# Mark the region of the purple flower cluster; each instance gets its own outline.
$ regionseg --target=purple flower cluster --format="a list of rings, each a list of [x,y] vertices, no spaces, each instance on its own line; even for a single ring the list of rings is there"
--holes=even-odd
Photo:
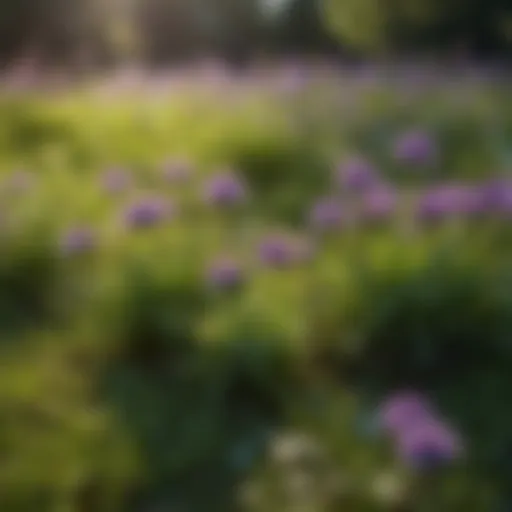
[[[485,187],[471,186],[460,184],[447,184],[428,189],[420,198],[418,206],[418,215],[421,220],[430,221],[436,221],[445,219],[455,215],[461,215],[467,217],[472,217],[481,216],[491,212],[495,207],[499,207],[499,201],[496,202],[494,206],[487,196],[488,194]]]
[[[485,195],[483,187],[471,186],[467,186],[461,190],[459,206],[460,213],[469,217],[479,217],[490,212]]]
[[[340,227],[344,219],[344,211],[339,201],[335,198],[326,198],[318,201],[312,208],[309,216],[311,225],[316,228],[322,230],[332,230]]]
[[[512,215],[512,179],[501,178],[503,179],[496,179],[482,186],[481,189],[482,201],[488,211],[493,212],[507,216],[507,217]]]
[[[418,166],[431,165],[435,160],[437,156],[437,146],[433,138],[426,132],[419,130],[412,130],[401,135],[394,141],[393,153],[396,160],[404,164]]]
[[[418,206],[418,215],[421,220],[428,221],[433,221],[442,220],[455,214],[459,213],[459,209],[461,196],[461,190],[459,186],[443,185],[426,191],[420,198]]]
[[[396,194],[389,186],[379,185],[364,194],[362,200],[362,213],[364,218],[372,222],[376,222],[386,220],[394,214],[396,208],[397,200]]]
[[[461,441],[456,432],[445,422],[438,418],[436,411],[424,396],[416,392],[410,391],[402,391],[391,395],[381,406],[379,413],[379,422],[382,428],[393,437],[399,458],[407,465],[419,470],[433,469],[450,463],[458,459],[462,455],[463,449]]]
[[[288,237],[276,234],[272,234],[267,236],[260,244],[259,249],[259,257],[261,262],[267,266],[277,268],[287,267],[295,261],[295,248]]]
[[[60,245],[61,253],[67,256],[78,255],[91,252],[96,246],[96,235],[92,229],[87,227],[75,227],[64,233],[60,241]]]
[[[175,209],[172,204],[158,197],[152,197],[139,200],[130,205],[126,210],[124,216],[126,225],[131,228],[137,229],[153,227],[168,217],[175,213]]]
[[[213,262],[208,270],[207,279],[212,288],[220,290],[231,290],[241,285],[243,281],[243,272],[239,263],[231,257],[224,256],[218,258]]]
[[[454,430],[444,422],[437,419],[426,419],[424,423],[402,433],[398,441],[398,452],[402,460],[408,463],[413,467],[424,470],[433,469],[449,464],[459,458],[462,454],[462,445],[458,436]]]
[[[204,191],[204,199],[210,204],[221,207],[232,207],[243,203],[247,198],[247,189],[241,178],[231,171],[225,171],[214,176],[207,181]]]
[[[286,234],[272,233],[261,239],[258,252],[260,262],[267,267],[278,269],[283,269],[291,267],[297,264],[305,263],[311,261],[315,252],[314,247],[308,240],[291,236]]]
[[[432,409],[431,405],[423,395],[414,391],[405,390],[395,393],[386,399],[381,405],[379,411],[379,423],[385,430],[393,434],[399,433],[422,421],[432,413]]]
[[[512,183],[509,183],[507,187],[504,188],[501,196],[499,202],[499,212],[503,214],[508,216],[512,216]]]
[[[493,179],[482,185],[482,194],[484,198],[485,204],[490,208],[495,207],[500,204],[503,196],[503,191],[507,186],[508,182],[506,180],[498,179]]]
[[[348,159],[341,164],[338,169],[338,181],[340,186],[345,189],[350,191],[359,192],[367,190],[375,185],[378,181],[378,174],[375,168],[371,163],[360,156],[355,156]]]
[[[295,265],[310,262],[314,256],[315,252],[315,247],[308,239],[300,237],[296,237],[286,234],[273,233],[264,237],[261,241],[258,248],[258,254],[260,262],[265,266],[270,268],[283,270],[291,267]],[[240,262],[235,258],[228,256],[221,256],[211,262],[206,271],[206,282],[212,288],[218,290],[233,290],[244,284],[246,277]]]
[[[470,185],[462,183],[447,183],[430,188],[422,192],[416,204],[418,218],[427,222],[447,219],[453,216],[473,217],[486,215],[491,212],[512,215],[512,180],[502,179],[479,185]],[[377,170],[369,160],[357,155],[344,160],[337,169],[335,188],[355,193],[355,213],[369,223],[386,221],[395,214],[399,198],[398,191],[382,181]],[[317,248],[308,239],[301,239],[286,233],[271,232],[261,240],[256,250],[260,262],[266,267],[278,269],[290,268],[299,263],[311,261]],[[248,188],[242,177],[230,169],[221,171],[207,179],[202,190],[204,199],[208,204],[221,209],[228,209],[245,203],[248,198]],[[156,195],[140,198],[129,204],[123,212],[125,225],[133,230],[152,227],[176,214],[175,205],[164,197]],[[316,230],[315,234],[323,232],[335,232],[352,219],[352,212],[346,206],[351,199],[328,195],[317,200],[308,212],[309,225]],[[433,161],[437,152],[436,144],[429,135],[421,131],[411,131],[397,138],[394,149],[396,158],[402,162],[422,164]],[[423,400],[417,396],[409,395],[397,397],[386,405],[383,420],[388,430],[396,431],[402,416],[424,418],[428,408]],[[246,278],[239,263],[235,259],[224,257],[214,260],[207,271],[206,279],[214,289],[231,289],[241,284]],[[63,234],[60,244],[63,254],[76,254],[88,252],[96,246],[96,236],[90,228],[76,227]],[[131,185],[134,177],[124,168],[109,168],[101,176],[104,189],[110,193],[119,193]],[[185,183],[191,178],[194,169],[189,161],[177,159],[165,162],[162,171],[163,178],[173,184]],[[27,173],[20,172],[13,175],[9,183],[18,184],[20,189],[27,188],[33,177]],[[432,436],[434,422],[429,424],[428,435]],[[409,440],[403,447],[409,446]]]

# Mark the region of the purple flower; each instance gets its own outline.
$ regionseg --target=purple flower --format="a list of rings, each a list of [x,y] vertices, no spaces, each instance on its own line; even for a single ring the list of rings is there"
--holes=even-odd
[[[498,195],[494,190],[491,197],[489,190],[485,188],[460,184],[448,184],[427,191],[420,199],[418,213],[420,217],[424,220],[430,221],[441,220],[451,216],[458,215],[469,217],[478,217],[499,209],[503,195]]]
[[[487,203],[487,199],[485,195],[485,191],[480,187],[468,186],[461,189],[459,209],[460,213],[472,217],[478,217],[490,212]]]
[[[137,201],[129,206],[125,213],[125,221],[128,226],[134,228],[145,228],[153,226],[164,220],[167,216],[172,215],[175,211],[174,206],[160,198],[148,198]]]
[[[130,185],[132,180],[130,175],[125,169],[119,168],[110,168],[104,172],[101,178],[103,188],[107,192],[111,194],[119,193],[127,189]]]
[[[233,289],[242,284],[243,278],[242,270],[238,262],[229,257],[221,257],[212,263],[208,271],[207,279],[209,283],[213,288],[222,290]]]
[[[266,236],[260,243],[259,248],[259,259],[265,266],[276,268],[285,268],[293,265],[311,262],[316,252],[316,248],[312,241],[306,238],[286,234],[274,233]]]
[[[405,430],[419,423],[423,423],[426,419],[430,418],[432,413],[430,404],[422,394],[412,391],[401,391],[393,394],[381,404],[378,413],[378,421],[383,429],[394,435],[399,434]]]
[[[314,205],[310,212],[310,222],[313,226],[322,230],[327,230],[334,229],[340,226],[343,220],[344,214],[342,207],[338,200],[331,198],[327,198],[321,200]]]
[[[495,207],[501,200],[503,193],[504,188],[509,187],[509,182],[505,179],[494,179],[481,185],[481,191],[489,208]]]
[[[224,207],[229,207],[237,205],[244,202],[247,197],[247,191],[245,185],[239,177],[233,172],[226,171],[212,177],[206,184],[204,192],[205,200],[211,204]]]
[[[66,232],[61,239],[60,244],[61,252],[65,255],[74,255],[87,253],[92,251],[96,246],[96,236],[92,229],[85,227],[75,227]]]
[[[357,156],[355,157],[351,157],[340,165],[338,171],[338,179],[341,186],[349,190],[356,191],[364,191],[375,185],[378,181],[378,175],[376,170],[372,164],[363,158]]]
[[[482,189],[483,200],[488,211],[495,212],[501,214],[509,215],[512,214],[512,180],[508,179],[498,179],[484,185]]]
[[[364,217],[368,220],[377,221],[386,219],[394,213],[396,206],[397,199],[394,191],[388,187],[380,186],[370,190],[363,196],[363,201],[362,208]]]
[[[170,183],[182,183],[187,182],[190,178],[192,174],[192,167],[191,163],[186,160],[183,159],[179,160],[172,160],[165,163],[163,167],[163,175],[166,181]]]
[[[434,469],[450,463],[460,458],[463,452],[462,443],[455,431],[444,423],[434,419],[417,424],[411,428],[402,432],[399,437],[397,443],[398,454],[403,461],[408,465],[421,470]]]
[[[441,220],[456,214],[461,213],[466,190],[456,185],[447,185],[431,189],[424,193],[420,198],[418,208],[418,216],[425,221],[436,221]]]
[[[395,159],[404,164],[420,166],[432,164],[437,155],[437,147],[432,137],[426,132],[419,130],[414,130],[401,135],[395,140],[393,151]]]
[[[499,204],[499,213],[509,216],[512,216],[512,183],[509,183],[503,190],[501,198]]]
[[[270,267],[280,268],[287,267],[296,261],[296,245],[293,244],[290,238],[282,235],[274,234],[268,236],[260,243],[259,250],[259,255],[261,262]]]

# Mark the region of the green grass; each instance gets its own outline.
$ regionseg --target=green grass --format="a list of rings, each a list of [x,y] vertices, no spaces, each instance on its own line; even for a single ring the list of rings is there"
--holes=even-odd
[[[314,438],[327,452],[308,495],[314,512],[392,510],[392,505],[373,493],[375,479],[383,472],[395,472],[404,486],[415,478],[396,463],[385,440],[367,438],[357,426],[360,417],[388,391],[407,383],[427,389],[468,438],[469,459],[461,470],[445,475],[430,494],[422,481],[412,497],[415,506],[429,504],[441,510],[491,511],[489,500],[510,472],[501,466],[511,434],[497,390],[510,390],[512,315],[509,221],[456,221],[437,228],[409,231],[411,213],[407,208],[384,226],[348,229],[318,241],[314,261],[281,271],[264,268],[257,259],[257,243],[264,234],[279,228],[308,237],[307,212],[312,200],[332,190],[331,173],[339,157],[362,151],[405,191],[441,178],[483,179],[505,168],[512,135],[512,111],[505,95],[487,87],[466,91],[468,99],[457,104],[452,87],[407,99],[385,87],[353,95],[349,109],[343,90],[328,95],[314,88],[286,100],[270,93],[234,100],[190,93],[168,98],[135,97],[101,98],[83,90],[57,97],[5,98],[0,102],[0,165],[6,178],[13,169],[24,168],[35,174],[31,188],[15,195],[4,181],[1,206],[3,218],[0,263],[0,326],[2,358],[0,377],[0,444],[3,456],[0,477],[0,507],[7,512],[140,511],[152,506],[190,511],[291,510],[281,487],[296,469],[279,467],[267,454],[275,432],[300,431]],[[428,126],[438,138],[443,157],[440,165],[430,173],[399,169],[388,154],[394,136],[414,125]],[[205,178],[223,166],[232,166],[245,176],[251,193],[249,204],[233,216],[220,215],[200,199]],[[121,220],[125,206],[142,193],[160,195],[180,205],[177,219],[143,232],[128,231]],[[235,253],[243,262],[248,282],[234,294],[211,293],[204,281],[209,261],[226,250]],[[98,235],[98,247],[90,254],[63,258],[58,245],[63,231],[74,225],[90,225]],[[114,198],[104,193],[99,176],[108,165],[124,165],[134,176],[136,187]],[[190,184],[171,186],[162,179],[161,166],[168,157],[189,157],[196,169]],[[246,486],[258,488],[261,500],[250,506],[237,501]],[[328,487],[329,477],[342,471],[346,483]],[[468,380],[482,397],[477,405],[468,396]],[[486,419],[484,429],[474,407],[480,407]]]

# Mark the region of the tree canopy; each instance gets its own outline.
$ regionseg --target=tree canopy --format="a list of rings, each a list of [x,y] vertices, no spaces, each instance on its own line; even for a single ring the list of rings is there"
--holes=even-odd
[[[503,53],[510,51],[512,42],[512,3],[508,0],[319,0],[322,2],[324,19],[331,31],[339,37],[341,41],[365,53],[421,51],[444,51],[454,48],[462,48],[477,55]]]

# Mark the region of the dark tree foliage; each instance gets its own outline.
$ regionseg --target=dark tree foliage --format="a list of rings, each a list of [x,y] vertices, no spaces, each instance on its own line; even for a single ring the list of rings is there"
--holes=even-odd
[[[408,52],[426,51],[431,52],[461,51],[476,56],[502,55],[509,56],[512,49],[512,3],[508,0],[322,0],[325,22],[342,41],[365,53]]]
[[[261,52],[269,54],[339,54],[340,48],[365,55],[417,53],[443,53],[456,51],[474,56],[512,56],[512,2],[508,0],[289,0],[277,16],[268,15],[262,0],[120,0],[108,2],[101,0],[6,0],[0,4],[0,65],[27,55],[35,60],[63,64],[77,63],[85,56],[96,62],[140,58],[154,64],[164,64],[207,54],[227,57],[236,62],[246,62]]]
[[[272,41],[274,50],[279,52],[337,54],[340,50],[340,44],[336,39],[328,30],[324,22],[321,3],[316,0],[292,0],[273,28]]]

